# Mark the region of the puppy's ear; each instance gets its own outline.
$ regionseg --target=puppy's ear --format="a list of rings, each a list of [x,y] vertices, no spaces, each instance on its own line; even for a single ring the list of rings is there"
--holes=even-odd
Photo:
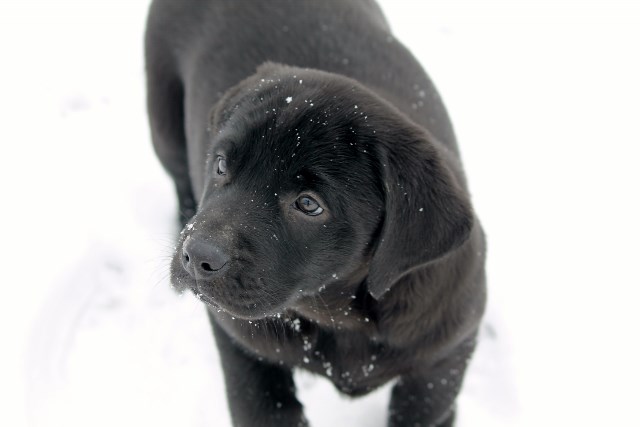
[[[469,237],[474,219],[468,196],[444,161],[442,156],[450,154],[444,146],[436,147],[439,143],[429,134],[411,123],[402,123],[401,127],[389,125],[378,147],[384,179],[385,209],[384,222],[376,251],[371,261],[368,282],[369,291],[374,298],[379,299],[404,275],[416,268],[437,260],[458,247]]]

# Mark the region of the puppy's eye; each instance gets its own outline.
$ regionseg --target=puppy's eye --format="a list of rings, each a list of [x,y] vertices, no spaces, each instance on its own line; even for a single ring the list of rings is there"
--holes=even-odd
[[[218,155],[217,162],[217,173],[220,175],[226,175],[227,169],[226,161],[223,157],[219,156]]]
[[[324,210],[316,200],[311,197],[307,195],[302,195],[296,200],[295,205],[297,209],[308,215],[312,216],[316,216],[321,214]]]

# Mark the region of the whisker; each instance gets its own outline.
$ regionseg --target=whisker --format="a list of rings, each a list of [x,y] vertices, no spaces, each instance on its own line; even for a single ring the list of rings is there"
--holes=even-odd
[[[326,308],[326,312],[329,316],[330,322],[331,320],[332,327],[335,331],[337,329],[336,327],[334,318],[331,310],[323,298],[320,292],[317,295],[325,307]]]

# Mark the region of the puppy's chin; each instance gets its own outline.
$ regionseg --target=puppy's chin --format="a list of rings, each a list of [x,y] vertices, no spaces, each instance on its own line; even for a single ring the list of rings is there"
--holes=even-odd
[[[181,293],[189,289],[199,300],[203,302],[213,311],[219,313],[225,313],[236,318],[248,320],[258,320],[274,316],[281,312],[284,308],[278,304],[269,304],[264,298],[260,299],[240,295],[236,297],[222,295],[211,292],[213,284],[208,282],[199,283],[187,274],[172,274],[171,282],[174,289]]]
[[[243,305],[238,303],[237,305],[226,303],[221,303],[215,300],[212,297],[194,290],[194,293],[198,299],[206,304],[209,308],[218,313],[224,313],[238,319],[249,320],[259,320],[274,316],[279,312],[271,307],[265,307],[255,303],[251,303]]]

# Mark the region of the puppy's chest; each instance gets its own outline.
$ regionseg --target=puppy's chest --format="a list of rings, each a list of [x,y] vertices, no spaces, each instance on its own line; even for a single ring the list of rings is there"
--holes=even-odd
[[[357,395],[366,393],[391,379],[397,375],[397,360],[388,347],[363,331],[354,330],[334,330],[321,327],[302,318],[294,317],[283,318],[249,323],[245,321],[234,325],[234,336],[243,346],[256,355],[259,359],[285,366],[302,368],[323,376],[332,381],[339,390],[350,395]]]

